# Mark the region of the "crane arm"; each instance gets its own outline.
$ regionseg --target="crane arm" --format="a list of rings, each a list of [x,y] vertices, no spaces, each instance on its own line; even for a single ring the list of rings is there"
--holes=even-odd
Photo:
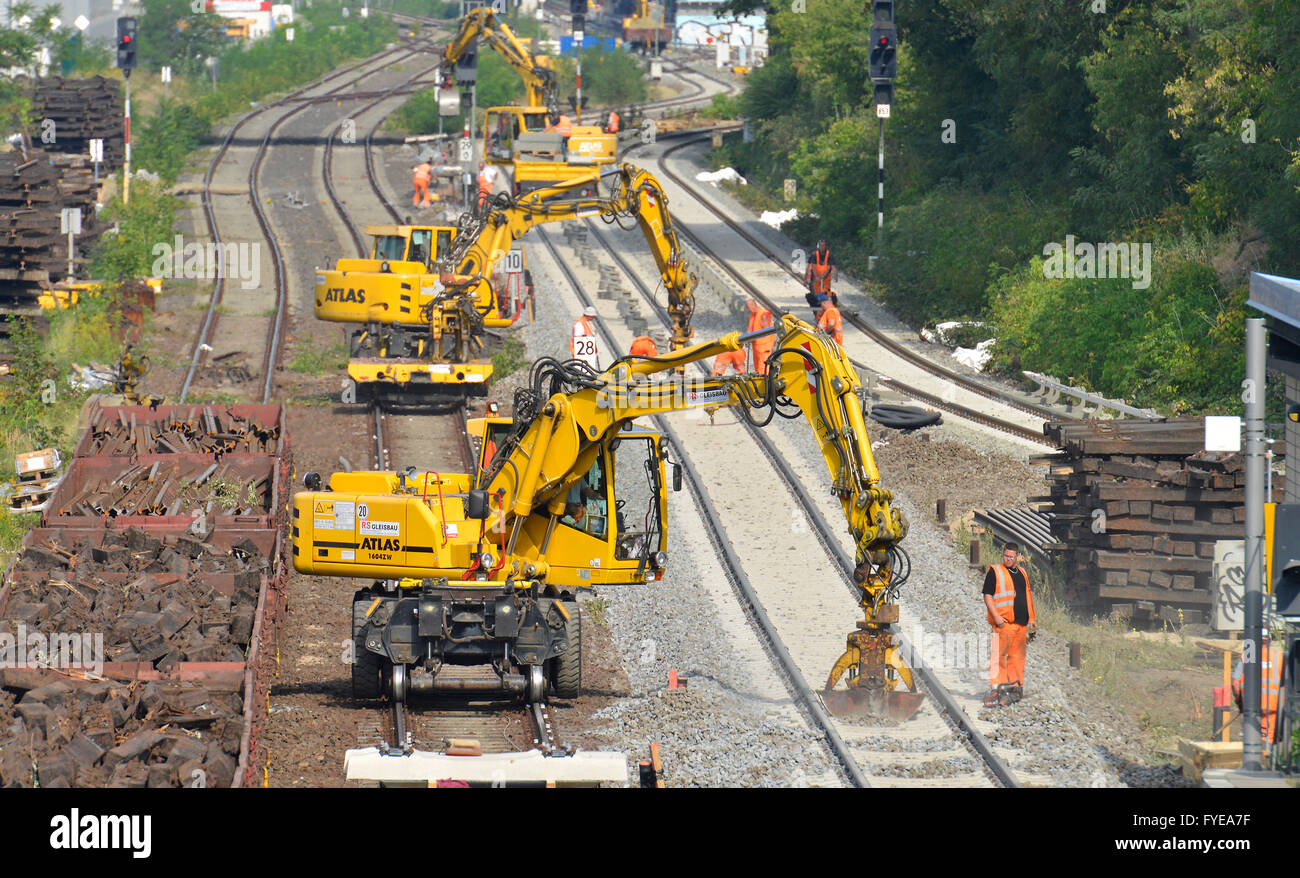
[[[443,51],[443,64],[445,69],[456,63],[480,36],[484,38],[490,47],[503,57],[522,77],[526,90],[525,105],[548,108],[554,114],[556,102],[556,78],[554,72],[524,46],[505,22],[500,20],[491,7],[478,7],[466,14],[457,33]]]
[[[735,333],[659,357],[625,357],[599,375],[572,362],[539,361],[530,377],[530,387],[516,392],[514,429],[480,479],[479,484],[502,499],[502,509],[517,521],[545,503],[550,514],[559,514],[568,490],[589,468],[601,444],[616,439],[620,427],[635,418],[708,405],[740,408],[750,422],[762,427],[776,414],[792,419],[802,412],[815,432],[830,477],[832,493],[839,498],[857,550],[857,563],[864,578],[875,568],[890,566],[889,551],[906,534],[906,521],[892,505],[892,493],[883,487],[867,433],[856,369],[832,338],[787,313],[777,327],[746,335]],[[772,333],[781,336],[764,373],[699,381],[651,382],[651,377],[724,352],[738,350],[755,337]]]
[[[648,172],[627,162],[603,172],[597,171],[514,198],[500,193],[477,213],[463,215],[453,246],[439,261],[447,296],[458,296],[485,283],[497,261],[510,249],[512,243],[538,224],[596,216],[608,223],[635,222],[649,245],[668,296],[668,309],[673,322],[672,350],[682,349],[694,334],[690,324],[694,306],[693,291],[697,282],[682,253],[668,205],[668,198],[658,180]],[[598,180],[605,182],[609,196],[573,196]]]

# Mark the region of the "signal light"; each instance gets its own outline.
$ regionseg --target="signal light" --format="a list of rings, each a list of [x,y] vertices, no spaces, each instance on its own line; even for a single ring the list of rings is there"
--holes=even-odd
[[[116,22],[117,26],[116,66],[128,72],[136,66],[136,51],[135,37],[137,33],[137,20],[133,17],[119,17]]]

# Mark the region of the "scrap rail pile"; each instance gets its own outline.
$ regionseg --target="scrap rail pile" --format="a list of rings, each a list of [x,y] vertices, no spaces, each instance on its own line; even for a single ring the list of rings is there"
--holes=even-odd
[[[0,582],[0,649],[10,646],[0,665],[0,786],[239,786],[256,772],[268,674],[274,673],[273,639],[283,611],[285,500],[292,466],[281,406],[97,407],[39,527],[27,533],[20,554]]]
[[[1041,511],[1052,513],[1052,532],[1065,546],[1067,600],[1080,609],[1157,618],[1176,623],[1204,621],[1211,602],[1211,580],[1216,541],[1242,539],[1244,523],[1244,458],[1240,453],[1206,452],[1203,419],[1076,421],[1047,424],[1044,431],[1063,451],[1032,461],[1049,466],[1050,495],[1038,498]],[[1284,486],[1282,476],[1273,477],[1274,497],[1281,498]]]
[[[23,632],[46,632],[40,642],[26,636],[24,667],[0,669],[0,726],[21,731],[0,743],[0,786],[125,786],[130,787],[229,786],[234,779],[244,731],[241,691],[261,583],[270,572],[265,550],[247,537],[226,548],[181,535],[159,538],[134,528],[103,534],[103,541],[53,530],[28,545],[16,563],[0,626]],[[102,644],[104,665],[95,673],[93,652]],[[59,671],[31,666],[58,661]]]
[[[164,419],[146,424],[139,423],[137,414],[118,409],[116,418],[102,418],[88,430],[85,452],[89,454],[116,456],[158,453],[183,454],[199,453],[210,454],[244,453],[273,454],[277,451],[280,432],[278,424],[262,423],[260,413],[214,412],[212,406],[193,406],[186,409],[177,409],[174,414]]]
[[[243,462],[213,462],[205,466],[202,461],[154,459],[161,456],[150,455],[152,462],[137,463],[119,474],[85,475],[82,485],[56,494],[51,506],[57,516],[176,516],[201,510],[205,515],[222,514],[239,515],[265,513],[271,506],[274,471],[267,465],[254,472]]]

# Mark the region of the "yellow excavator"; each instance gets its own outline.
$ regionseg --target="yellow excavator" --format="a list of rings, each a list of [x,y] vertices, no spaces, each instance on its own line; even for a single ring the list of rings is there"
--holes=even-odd
[[[487,108],[483,130],[484,158],[488,163],[511,167],[516,195],[581,176],[589,168],[614,162],[617,155],[617,137],[596,126],[570,125],[568,133],[555,128],[560,116],[556,103],[556,77],[547,55],[534,55],[490,7],[478,7],[465,14],[458,31],[443,51],[443,93],[457,94],[452,72],[457,61],[467,57],[480,37],[522,76],[525,87],[525,105]]]
[[[651,173],[626,163],[602,172],[588,168],[580,177],[517,197],[499,193],[473,213],[461,215],[458,227],[367,226],[374,239],[370,260],[341,259],[334,270],[317,273],[314,313],[321,320],[355,324],[348,373],[357,402],[373,398],[397,402],[418,402],[423,397],[483,396],[492,364],[471,362],[484,348],[484,329],[509,326],[519,314],[491,283],[494,267],[516,241],[537,224],[595,216],[609,222],[633,222],[641,229],[657,262],[674,326],[670,349],[683,348],[690,340],[696,278],[686,267],[662,186]],[[579,193],[599,189],[602,182],[609,195],[586,196]]]
[[[592,586],[641,583],[661,578],[669,568],[667,486],[681,490],[681,466],[666,471],[667,449],[660,433],[637,422],[641,417],[705,406],[737,406],[753,424],[802,412],[815,434],[856,548],[856,571],[864,615],[840,664],[849,674],[847,693],[869,699],[913,689],[912,677],[888,628],[897,618],[896,596],[909,566],[900,545],[908,526],[881,483],[864,420],[865,395],[851,360],[828,335],[786,313],[775,326],[755,333],[738,333],[655,357],[625,356],[599,375],[580,361],[537,360],[527,386],[516,391],[512,419],[491,417],[470,421],[470,432],[482,439],[476,473],[347,472],[331,475],[327,489],[313,472],[293,501],[292,540],[295,569],[304,574],[370,579],[351,601],[354,643],[353,692],[359,698],[389,697],[399,706],[410,693],[476,690],[516,693],[537,702],[549,691],[568,699],[581,691],[582,667],[578,596]],[[671,373],[683,365],[728,352],[770,333],[780,335],[761,373],[689,381]],[[452,665],[490,665],[494,674],[476,682],[442,672]]]

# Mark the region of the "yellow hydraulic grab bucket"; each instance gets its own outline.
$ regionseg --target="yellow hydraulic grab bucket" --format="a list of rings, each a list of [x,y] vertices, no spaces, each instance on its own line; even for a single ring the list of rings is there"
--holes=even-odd
[[[858,629],[848,635],[846,649],[830,673],[822,698],[827,710],[833,715],[846,717],[859,716],[881,717],[897,721],[905,721],[912,718],[921,707],[925,694],[918,692],[911,667],[904,661],[900,647],[888,626],[899,620],[898,604],[883,604],[873,612],[869,603],[863,602],[867,618],[857,623]],[[847,674],[846,689],[836,691],[834,686]]]

